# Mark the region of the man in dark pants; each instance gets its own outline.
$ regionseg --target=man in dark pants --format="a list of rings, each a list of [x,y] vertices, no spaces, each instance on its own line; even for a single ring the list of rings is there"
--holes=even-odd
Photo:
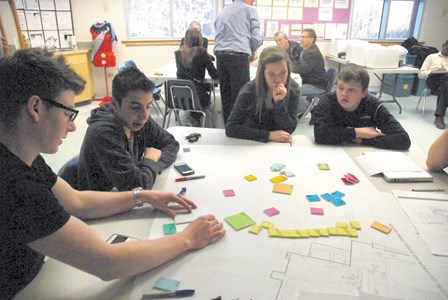
[[[437,104],[435,114],[435,119],[434,124],[439,129],[446,129],[444,118],[448,104],[448,73],[437,74],[436,71],[443,72],[447,72],[448,68],[448,39],[442,46],[442,48],[440,52],[428,55],[425,60],[420,70],[419,75],[420,78],[426,79],[426,85],[431,91],[431,93],[437,95]]]
[[[226,123],[234,104],[239,91],[250,79],[249,63],[256,59],[256,52],[262,43],[262,39],[260,31],[260,24],[257,12],[253,6],[254,0],[236,0],[224,8],[218,16],[215,22],[216,35],[214,51],[217,62],[217,68],[220,84],[220,89],[224,123]]]

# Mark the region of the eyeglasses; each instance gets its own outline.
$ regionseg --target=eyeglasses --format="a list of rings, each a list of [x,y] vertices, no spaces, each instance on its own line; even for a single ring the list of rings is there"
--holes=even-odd
[[[312,38],[309,36],[300,35],[299,37],[303,39],[304,38]]]
[[[76,118],[79,112],[79,111],[72,108],[64,105],[51,99],[41,98],[41,100],[45,101],[58,108],[66,110],[71,112],[71,114],[69,116],[69,121],[73,122]]]

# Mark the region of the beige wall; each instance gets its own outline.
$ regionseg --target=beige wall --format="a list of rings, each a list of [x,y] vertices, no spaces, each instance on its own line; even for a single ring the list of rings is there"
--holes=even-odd
[[[91,42],[91,36],[89,30],[90,26],[96,22],[106,20],[110,22],[117,32],[118,40],[113,49],[116,56],[118,65],[127,59],[133,59],[142,71],[148,72],[161,66],[174,57],[173,53],[177,48],[177,46],[148,46],[126,47],[122,42],[126,37],[126,29],[127,23],[125,9],[125,0],[71,0],[73,14],[74,28],[78,44],[84,42]],[[448,39],[448,0],[427,0],[425,10],[423,16],[423,22],[419,39],[429,45],[440,48],[441,43]],[[96,96],[101,97],[105,95],[105,87],[104,70],[101,68],[94,68],[95,86]],[[2,15],[4,22],[8,28],[14,27],[13,19],[3,14],[9,12],[9,6],[6,1],[0,1],[0,11]],[[326,54],[327,43],[324,41],[317,43],[323,53]],[[107,72],[110,80],[116,74],[116,68],[108,68]],[[265,42],[264,46],[272,45],[272,42]],[[209,52],[213,52],[213,46],[209,45]],[[148,18],[150,18],[152,13],[158,12],[148,12]]]

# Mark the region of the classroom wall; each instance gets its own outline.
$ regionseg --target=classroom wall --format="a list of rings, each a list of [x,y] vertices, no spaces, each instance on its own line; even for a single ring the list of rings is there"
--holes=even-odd
[[[168,61],[174,58],[174,51],[177,50],[177,46],[148,46],[126,47],[122,42],[126,38],[126,29],[127,23],[124,0],[72,0],[71,2],[73,15],[74,29],[78,44],[92,41],[91,35],[89,31],[90,26],[96,22],[106,20],[110,22],[115,29],[118,37],[118,42],[114,44],[113,49],[117,59],[117,66],[127,59],[133,59],[139,67],[145,72],[149,72],[164,64]],[[418,40],[423,42],[427,45],[434,46],[440,48],[441,44],[448,39],[448,0],[427,0],[425,7],[420,34]],[[95,89],[97,98],[106,95],[104,69],[94,67]],[[9,11],[9,6],[6,1],[0,1],[0,10],[6,27],[10,28],[14,27],[13,19],[9,16],[3,16],[5,11]],[[324,55],[326,54],[328,41],[318,41],[318,45]],[[107,68],[107,74],[109,82],[116,73],[116,68]],[[268,46],[273,44],[273,42],[264,42],[264,46]],[[209,52],[213,52],[213,46],[209,45]],[[150,18],[152,13],[158,12],[148,12],[148,18]]]

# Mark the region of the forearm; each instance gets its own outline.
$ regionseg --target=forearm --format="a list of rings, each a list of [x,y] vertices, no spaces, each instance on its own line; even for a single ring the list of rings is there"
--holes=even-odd
[[[397,150],[405,150],[409,149],[410,145],[410,140],[406,135],[400,134],[397,134],[393,135],[387,135],[374,138],[370,139],[364,139],[362,140],[362,144],[371,146],[382,149]]]
[[[431,146],[429,150],[426,163],[429,171],[440,171],[448,166],[448,130],[445,131]]]

